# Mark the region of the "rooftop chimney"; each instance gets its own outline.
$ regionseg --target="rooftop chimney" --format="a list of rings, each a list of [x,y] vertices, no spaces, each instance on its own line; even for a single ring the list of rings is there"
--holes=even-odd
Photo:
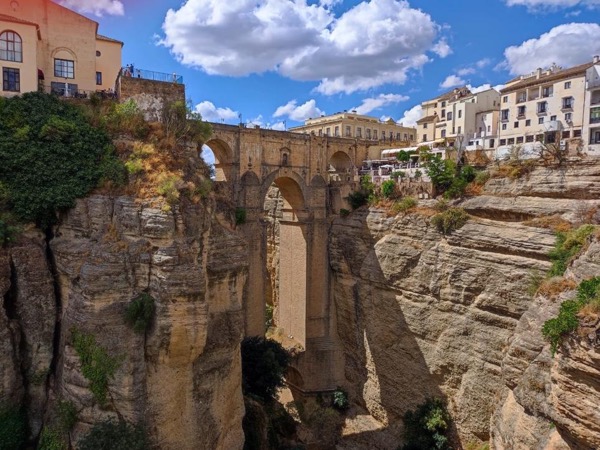
[[[596,64],[600,62],[600,57],[599,55],[595,55],[593,58],[593,63]]]
[[[542,72],[542,68],[537,68],[536,73],[536,79],[539,79],[541,76]]]

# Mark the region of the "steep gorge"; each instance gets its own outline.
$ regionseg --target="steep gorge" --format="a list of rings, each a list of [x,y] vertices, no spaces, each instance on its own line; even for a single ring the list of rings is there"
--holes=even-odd
[[[481,195],[464,201],[461,206],[473,216],[465,225],[448,236],[441,235],[430,223],[427,209],[391,218],[381,209],[360,210],[333,223],[330,251],[338,329],[344,345],[346,385],[360,405],[357,419],[347,429],[344,448],[370,448],[389,449],[398,444],[402,415],[432,395],[447,398],[454,421],[454,437],[465,447],[491,441],[493,449],[574,448],[598,448],[600,418],[594,405],[600,404],[598,327],[596,322],[581,340],[571,339],[569,347],[553,359],[540,331],[543,322],[556,314],[561,301],[528,294],[533,274],[547,272],[550,267],[548,254],[555,244],[555,232],[526,220],[556,215],[575,223],[590,219],[598,224],[597,212],[600,162],[583,159],[558,169],[540,166],[523,179],[492,178]],[[566,274],[576,280],[599,275],[600,245],[595,239]]]

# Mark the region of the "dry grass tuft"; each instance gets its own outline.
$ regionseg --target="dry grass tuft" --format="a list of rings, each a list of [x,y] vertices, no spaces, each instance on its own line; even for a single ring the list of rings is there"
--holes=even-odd
[[[539,288],[537,292],[538,295],[542,295],[550,299],[556,299],[562,293],[567,291],[577,289],[577,283],[571,279],[567,279],[563,277],[551,277],[553,278],[546,279],[542,281]]]
[[[555,232],[567,232],[572,230],[573,226],[570,222],[563,219],[558,215],[554,215],[550,216],[543,216],[528,220],[523,222],[523,225],[533,227],[549,229]]]

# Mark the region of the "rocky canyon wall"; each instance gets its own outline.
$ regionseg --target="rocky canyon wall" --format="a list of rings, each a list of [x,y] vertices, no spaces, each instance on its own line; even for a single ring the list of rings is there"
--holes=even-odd
[[[73,444],[96,423],[107,418],[123,418],[134,423],[143,423],[158,446],[165,449],[229,449],[242,448],[244,439],[241,424],[244,411],[240,382],[241,374],[239,347],[243,332],[242,299],[247,269],[247,247],[231,227],[231,220],[219,212],[213,198],[197,203],[185,200],[170,208],[158,200],[142,200],[127,196],[93,195],[81,201],[63,217],[48,245],[45,238],[32,231],[24,233],[19,243],[0,252],[0,283],[5,305],[0,312],[0,343],[2,358],[0,365],[1,401],[15,403],[24,400],[27,406],[33,436],[55,415],[58,401],[70,401],[79,413],[71,437]],[[76,331],[93,336],[97,344],[119,363],[114,378],[109,383],[106,405],[100,406],[90,391],[90,382],[82,374],[81,360],[73,346],[73,335]],[[155,299],[156,310],[154,323],[146,333],[135,333],[124,321],[125,306],[140,293],[147,293]]]
[[[408,214],[390,218],[383,209],[362,209],[334,222],[330,242],[330,256],[333,273],[332,294],[336,305],[338,329],[344,344],[346,381],[352,397],[358,400],[364,413],[378,423],[347,437],[347,448],[395,448],[400,441],[402,415],[431,396],[446,397],[454,420],[452,432],[459,446],[480,445],[489,441],[493,449],[568,448],[599,448],[599,416],[593,405],[600,404],[599,351],[596,328],[553,359],[540,333],[543,322],[556,314],[560,302],[527,293],[534,275],[546,273],[550,266],[548,254],[555,244],[555,233],[531,219],[552,216],[575,223],[587,220],[596,221],[600,180],[600,161],[582,159],[561,168],[536,167],[529,175],[519,179],[491,178],[481,195],[464,201],[461,205],[472,216],[465,226],[445,237],[430,224],[431,211],[424,207]],[[578,279],[600,275],[596,241],[571,267],[567,275]]]

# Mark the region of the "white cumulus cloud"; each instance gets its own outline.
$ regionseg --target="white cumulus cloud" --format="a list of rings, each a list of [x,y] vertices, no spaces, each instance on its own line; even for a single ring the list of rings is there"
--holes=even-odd
[[[462,86],[466,84],[466,81],[459,76],[452,74],[453,75],[449,75],[440,85],[440,88],[447,89],[449,89],[453,87]]]
[[[100,17],[105,14],[112,15],[124,15],[124,6],[122,2],[118,0],[60,0],[56,2],[68,8],[82,13],[95,15]]]
[[[577,6],[583,6],[592,8],[600,6],[600,0],[506,0],[507,6],[525,6],[531,11],[556,10],[556,9],[569,8]]]
[[[474,94],[488,90],[493,88],[497,91],[499,91],[505,87],[505,85],[503,84],[492,86],[488,83],[478,86],[473,86],[469,84],[465,86]]]
[[[416,122],[423,117],[423,111],[420,104],[415,106],[408,110],[404,111],[402,118],[398,120],[398,123],[402,123],[405,126],[416,127]]]
[[[318,117],[324,112],[316,106],[316,101],[312,99],[299,106],[296,100],[290,100],[287,104],[278,107],[273,115],[274,118],[287,117],[295,121],[302,122],[310,118]]]
[[[409,99],[409,97],[407,96],[396,94],[381,94],[377,97],[367,98],[363,99],[361,105],[351,109],[356,111],[359,114],[367,114],[375,110],[387,105],[400,103]]]
[[[196,105],[195,110],[196,112],[200,113],[203,120],[211,122],[216,122],[227,121],[239,118],[239,113],[229,108],[216,107],[212,102],[208,101],[204,101]]]
[[[440,28],[427,13],[412,8],[405,0],[378,0],[362,1],[337,17],[331,7],[336,1],[323,0],[319,3],[309,4],[304,0],[188,0],[178,10],[168,10],[163,25],[164,35],[160,42],[169,49],[183,64],[199,68],[209,74],[236,76],[273,71],[291,79],[303,81],[320,81],[316,91],[328,95],[342,92],[349,93],[387,84],[400,84],[406,81],[409,71],[420,68],[430,60],[428,54],[432,52],[442,56],[452,51],[445,40],[437,40]]]
[[[504,52],[505,60],[502,65],[508,69],[511,74],[516,75],[529,73],[539,68],[545,68],[555,63],[564,67],[568,67],[591,61],[593,56],[600,53],[600,41],[598,37],[600,33],[600,25],[596,23],[569,23],[554,27],[548,32],[543,34],[538,38],[528,40],[517,46],[508,47]]]

